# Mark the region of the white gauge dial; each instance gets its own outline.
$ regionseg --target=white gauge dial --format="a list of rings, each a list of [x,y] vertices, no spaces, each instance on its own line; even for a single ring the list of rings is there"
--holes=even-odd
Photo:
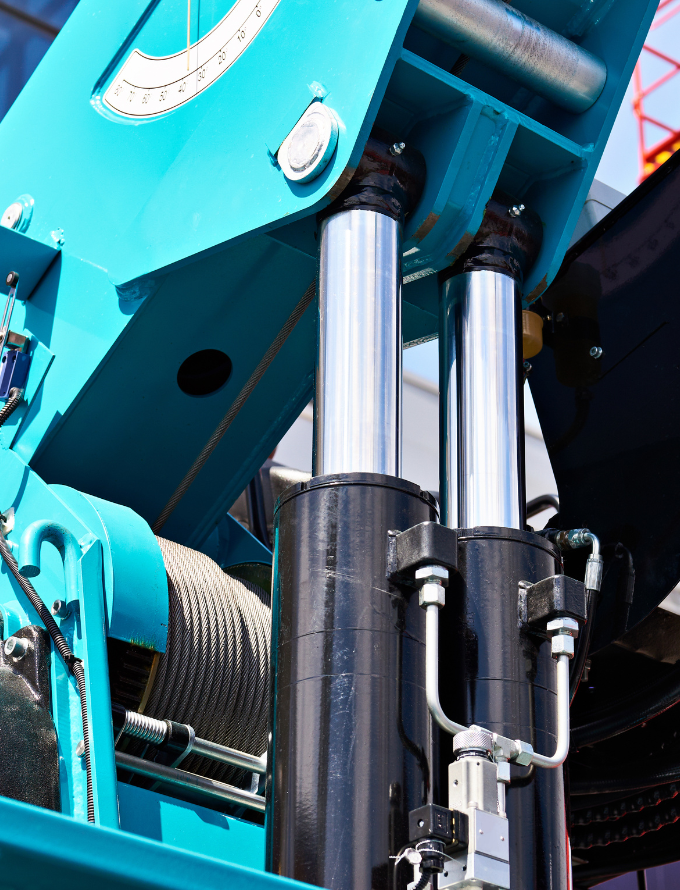
[[[192,99],[216,81],[241,55],[257,35],[281,0],[238,0],[224,18],[207,34],[190,47],[172,55],[161,57],[148,56],[136,48],[131,52],[104,95],[103,102],[110,109],[125,116],[138,118],[155,116],[173,109]]]

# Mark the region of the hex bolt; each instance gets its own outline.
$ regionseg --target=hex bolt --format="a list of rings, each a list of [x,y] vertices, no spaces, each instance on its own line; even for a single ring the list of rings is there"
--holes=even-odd
[[[419,605],[424,608],[430,605],[435,605],[440,608],[444,606],[445,602],[445,593],[444,586],[448,583],[449,577],[449,573],[447,569],[441,566],[433,565],[429,565],[418,568],[415,573],[415,578],[416,582],[420,582],[419,593]]]
[[[509,208],[508,212],[511,217],[516,218],[520,216],[525,209],[525,205],[520,204],[518,205],[514,205]]]
[[[17,661],[23,658],[30,649],[30,640],[22,639],[11,635],[4,643],[4,649],[5,655],[12,658]]]
[[[406,148],[406,144],[403,142],[396,142],[390,147],[389,151],[393,156],[397,156],[401,154],[404,150]]]
[[[71,605],[64,600],[60,599],[56,599],[53,603],[50,610],[53,616],[61,618],[62,620],[68,618],[71,614]]]
[[[579,630],[578,622],[570,618],[564,617],[549,621],[547,625],[547,634],[551,641],[551,654],[555,659],[562,655],[566,655],[572,659],[574,655],[574,639],[578,636]]]
[[[592,358],[597,360],[601,358],[603,354],[603,350],[601,346],[594,346],[590,349],[589,353]]]

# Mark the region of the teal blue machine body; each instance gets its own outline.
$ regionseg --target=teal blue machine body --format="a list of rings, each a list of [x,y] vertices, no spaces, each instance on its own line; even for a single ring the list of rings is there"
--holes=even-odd
[[[291,883],[264,873],[261,827],[115,781],[106,636],[163,652],[167,636],[168,604],[165,569],[151,526],[315,277],[317,260],[316,214],[343,190],[375,125],[420,149],[427,163],[426,189],[404,232],[404,341],[412,344],[438,335],[438,271],[453,263],[471,241],[493,190],[500,187],[538,212],[544,224],[543,247],[523,291],[526,303],[537,299],[558,270],[657,4],[655,0],[521,1],[513,5],[605,59],[609,76],[599,100],[582,115],[569,114],[491,72],[474,86],[448,72],[457,56],[411,25],[418,0],[203,0],[192,3],[187,54],[187,0],[82,0],[0,127],[0,209],[22,198],[32,213],[17,231],[0,227],[0,270],[21,275],[11,329],[29,337],[32,361],[23,403],[0,430],[0,504],[15,553],[46,603],[58,598],[79,603],[61,629],[87,668],[97,828],[86,825],[84,767],[74,750],[82,731],[77,691],[58,656],[52,653],[52,708],[59,741],[62,815],[0,798],[0,850],[4,880],[41,886],[238,887]],[[223,565],[271,561],[271,555],[226,512],[311,397],[316,339],[314,304],[310,305],[163,529],[164,537],[208,553]],[[307,184],[289,183],[275,160],[280,144],[312,101],[326,103],[339,119],[338,146],[323,174]],[[226,352],[234,367],[225,386],[207,397],[188,396],[176,383],[183,360],[204,348]],[[0,575],[0,601],[5,637],[38,619],[4,566]],[[127,66],[133,53],[151,71],[175,53],[174,75],[165,88],[138,89]],[[200,43],[224,27],[243,46],[199,64]],[[30,840],[41,835],[40,856]]]

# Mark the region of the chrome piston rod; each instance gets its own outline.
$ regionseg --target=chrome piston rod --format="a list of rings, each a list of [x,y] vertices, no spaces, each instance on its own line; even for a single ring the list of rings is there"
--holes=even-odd
[[[399,477],[401,470],[401,363],[402,345],[401,322],[400,226],[398,221],[384,214],[367,209],[349,209],[325,219],[321,229],[319,280],[319,332],[315,408],[315,475],[356,472],[369,472]]]
[[[583,113],[594,104],[603,90],[607,77],[606,65],[601,59],[515,9],[501,0],[420,0],[414,20],[418,27],[454,46],[466,55],[491,67],[535,93],[573,113]]]

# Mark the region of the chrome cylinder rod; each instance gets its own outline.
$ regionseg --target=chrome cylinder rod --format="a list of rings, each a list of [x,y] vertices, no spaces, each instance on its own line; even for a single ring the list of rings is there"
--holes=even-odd
[[[420,0],[414,20],[418,27],[451,44],[468,56],[486,64],[537,94],[572,113],[581,113],[591,107],[602,93],[607,77],[606,65],[601,59],[500,0]]]
[[[442,322],[440,332],[440,380],[441,400],[440,445],[442,521],[450,527],[498,526],[508,528],[523,528],[525,507],[523,395],[521,381],[521,308],[516,282],[507,275],[487,270],[476,270],[455,275],[444,283],[442,293]]]
[[[350,209],[326,218],[321,227],[319,278],[319,329],[316,377],[314,475],[355,472],[368,472],[399,476],[401,471],[401,388],[402,368],[400,223],[386,215],[371,210]]]

